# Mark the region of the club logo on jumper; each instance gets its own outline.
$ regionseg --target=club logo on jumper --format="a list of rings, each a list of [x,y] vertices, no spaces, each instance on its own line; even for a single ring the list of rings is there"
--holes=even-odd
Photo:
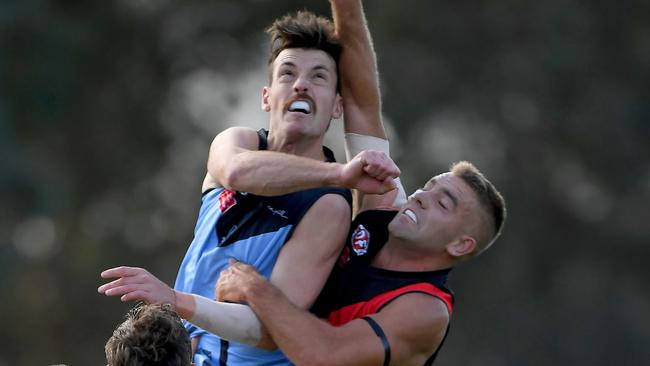
[[[218,199],[221,212],[224,213],[229,209],[234,206],[237,202],[235,198],[236,192],[226,189],[224,189],[219,195]]]
[[[352,234],[351,243],[352,248],[357,255],[360,256],[366,254],[368,249],[370,234],[363,225],[359,225]]]

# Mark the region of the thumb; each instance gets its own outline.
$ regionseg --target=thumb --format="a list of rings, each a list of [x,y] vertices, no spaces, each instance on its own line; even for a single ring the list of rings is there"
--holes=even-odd
[[[397,185],[395,181],[392,177],[389,177],[385,179],[382,184],[383,186],[386,190],[387,191],[393,190],[397,188]]]

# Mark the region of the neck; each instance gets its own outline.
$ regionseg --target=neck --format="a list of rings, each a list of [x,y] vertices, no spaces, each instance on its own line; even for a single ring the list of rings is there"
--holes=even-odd
[[[282,136],[273,133],[273,130],[270,130],[268,136],[268,150],[286,153],[318,160],[325,160],[325,157],[323,153],[323,137],[317,138],[311,138],[303,136],[292,137],[288,136]]]
[[[444,253],[426,253],[421,249],[405,241],[389,235],[388,241],[373,260],[372,265],[375,267],[388,270],[408,272],[415,272],[432,271],[450,268],[453,264]]]

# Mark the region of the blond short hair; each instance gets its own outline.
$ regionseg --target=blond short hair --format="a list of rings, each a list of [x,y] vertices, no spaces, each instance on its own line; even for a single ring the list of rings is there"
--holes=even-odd
[[[475,193],[478,199],[479,207],[481,208],[480,217],[484,223],[482,233],[477,240],[477,250],[474,254],[478,254],[490,247],[499,236],[501,234],[507,213],[505,201],[502,195],[494,186],[472,163],[465,161],[453,163],[450,169],[452,174],[462,179]]]

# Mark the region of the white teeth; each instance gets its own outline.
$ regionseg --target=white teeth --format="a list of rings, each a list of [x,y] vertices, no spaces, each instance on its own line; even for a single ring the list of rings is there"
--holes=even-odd
[[[414,212],[408,209],[404,211],[404,214],[410,218],[413,222],[417,223],[417,218]]]
[[[310,113],[310,104],[307,102],[302,100],[299,100],[292,102],[289,108],[289,111],[296,111],[306,113]]]

